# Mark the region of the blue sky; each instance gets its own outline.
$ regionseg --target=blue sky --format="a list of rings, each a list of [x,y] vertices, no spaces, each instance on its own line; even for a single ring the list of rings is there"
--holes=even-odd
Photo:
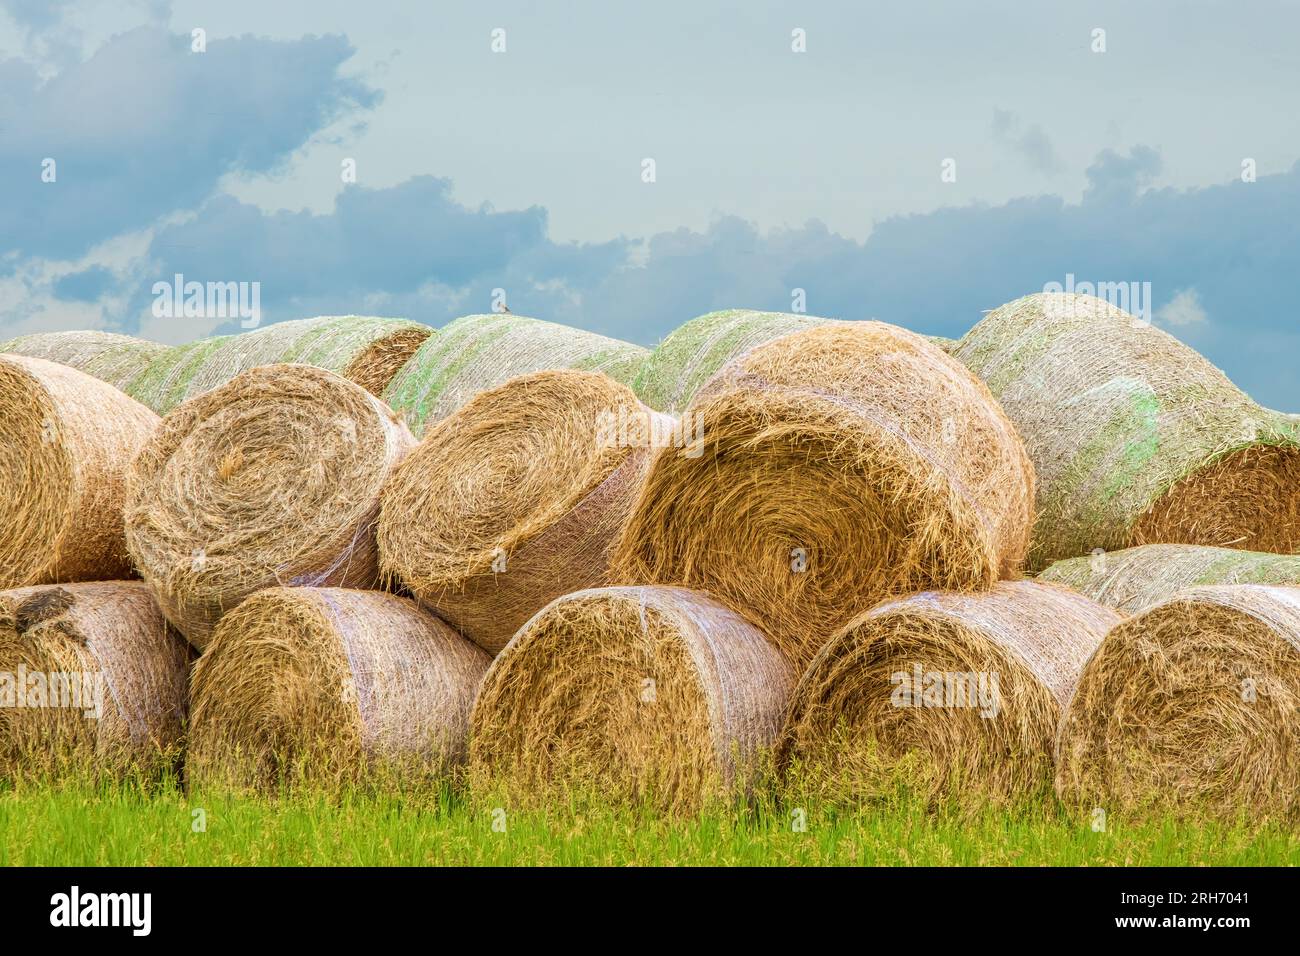
[[[845,318],[877,318],[931,333],[959,335],[986,310],[1074,274],[1080,281],[1151,282],[1157,323],[1202,350],[1263,403],[1300,410],[1293,281],[1300,258],[1300,123],[1295,122],[1300,4],[1177,2],[1071,4],[924,2],[896,8],[845,2],[659,2],[653,5],[519,2],[92,2],[0,0],[0,336],[41,329],[110,328],[181,342],[223,327],[220,320],[154,317],[151,287],[179,272],[196,281],[259,281],[265,322],[344,311],[407,316],[434,324],[490,307],[492,289],[505,289],[511,309],[650,344],[691,316],[723,306],[789,310],[793,289],[805,289],[808,312]],[[55,159],[55,182],[42,181],[43,160]],[[504,29],[505,52],[492,52],[493,30]],[[193,29],[205,30],[206,51],[193,50]],[[644,159],[655,160],[655,182],[643,181]],[[806,36],[806,52],[792,51],[793,30]],[[344,161],[355,162],[355,182],[343,182]]]

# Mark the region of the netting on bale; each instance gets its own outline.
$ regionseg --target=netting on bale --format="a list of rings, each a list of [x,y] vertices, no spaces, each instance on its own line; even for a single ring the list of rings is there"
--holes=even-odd
[[[1020,432],[1036,468],[1038,480],[1037,517],[1028,566],[1036,571],[1054,560],[1147,543],[1191,543],[1276,552],[1300,551],[1300,458],[1294,422],[1253,402],[1202,356],[1165,333],[1094,296],[1063,294],[1033,294],[994,310],[965,335],[954,355],[986,382]]]
[[[614,587],[582,591],[559,598],[537,614],[494,661],[484,680],[474,709],[471,728],[471,780],[477,788],[500,787],[519,804],[597,794],[601,799],[640,802],[684,812],[751,786],[777,736],[795,673],[787,659],[753,626],[706,595],[672,587]]]
[[[1093,809],[1259,818],[1273,816],[1293,819],[1300,804],[1300,588],[1241,584],[1192,588],[1147,609],[1114,627],[1086,666],[1062,724],[1057,749],[1057,792],[1068,805],[1088,812]]]
[[[0,353],[9,353],[44,359],[75,368],[118,388],[122,389],[157,357],[168,349],[162,344],[122,334],[91,330],[38,333],[21,336],[0,344]]]
[[[1063,584],[1126,614],[1131,614],[1172,597],[1180,591],[1193,586],[1236,584],[1300,585],[1300,555],[1281,555],[1204,546],[1152,544],[1055,562],[1038,576],[1038,580]]]
[[[645,348],[576,328],[507,313],[464,316],[448,324],[418,350],[392,380],[383,398],[400,413],[417,436],[480,393],[522,374],[546,370],[571,369],[602,372],[621,383],[630,384],[649,353]]]
[[[173,768],[180,754],[188,696],[190,648],[166,622],[147,587],[141,582],[106,581],[31,587],[0,591],[0,775],[42,778],[53,775],[151,773]]]
[[[329,316],[276,323],[235,335],[216,336],[177,346],[158,356],[127,385],[127,392],[162,415],[185,400],[215,388],[243,372],[266,364],[304,364],[335,372],[379,396],[402,365],[433,333],[432,328],[402,319],[354,316]]]
[[[0,587],[134,576],[124,541],[122,513],[127,468],[158,425],[158,416],[107,383],[71,367],[36,358],[0,354],[0,524]]]
[[[681,585],[709,592],[768,634],[802,668],[850,618],[888,596],[930,588],[979,589],[1018,572],[1027,543],[1033,492],[1032,468],[1013,428],[985,387],[961,365],[915,333],[877,322],[836,322],[793,333],[752,349],[724,368],[683,412],[683,421],[701,429],[702,446],[693,457],[676,448],[659,451],[618,547],[615,572],[619,582]]]
[[[440,778],[464,760],[469,717],[476,690],[490,660],[484,652],[406,598],[375,591],[306,587],[264,589],[224,617],[193,673],[193,713],[187,766],[191,781],[201,786],[269,790],[300,785],[410,786]]]
[[[331,372],[304,365],[260,366],[179,406],[166,416],[132,467],[125,511],[127,543],[140,575],[152,586],[168,619],[199,649],[203,649],[220,617],[257,589],[277,585],[371,587],[378,583],[378,557],[374,539],[381,487],[395,466],[416,442],[389,407],[359,386]]]

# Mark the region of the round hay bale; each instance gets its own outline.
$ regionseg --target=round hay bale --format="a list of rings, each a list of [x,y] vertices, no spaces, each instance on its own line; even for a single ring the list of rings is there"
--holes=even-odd
[[[1171,810],[1234,817],[1240,814],[1294,816],[1300,800],[1300,588],[1245,584],[1191,588],[1130,618],[1112,629],[1086,666],[1061,727],[1057,753],[1057,792],[1070,806]]]
[[[143,578],[153,587],[167,618],[201,651],[221,616],[254,591],[275,585],[370,587],[378,582],[378,563],[374,535],[381,486],[395,465],[415,443],[408,430],[384,404],[358,386],[333,373],[304,365],[271,365],[244,372],[225,385],[185,402],[167,415],[131,469],[126,507],[127,545]]]
[[[979,593],[927,592],[882,604],[856,618],[823,648],[795,688],[777,760],[787,770],[796,759],[810,776],[842,781],[858,797],[898,769],[915,767],[933,797],[969,794],[1006,801],[1037,796],[1051,787],[1056,730],[1084,664],[1120,616],[1065,587],[1013,580]]]
[[[1112,552],[1101,552],[1085,557],[1055,562],[1038,576],[1038,580],[1063,584],[1125,614],[1133,614],[1193,586],[1236,584],[1300,585],[1300,555],[1280,555],[1194,545],[1173,545],[1153,544]]]
[[[110,581],[31,587],[0,591],[0,774],[36,776],[67,771],[148,772],[169,768],[179,756],[188,697],[188,671],[192,651],[165,620],[147,587],[141,582]]]
[[[985,388],[958,363],[916,334],[878,322],[837,322],[794,333],[751,350],[723,369],[689,406],[682,420],[702,424],[702,453],[693,458],[669,448],[657,455],[617,549],[615,574],[619,581],[682,585],[709,592],[760,627],[802,668],[850,618],[888,596],[932,588],[977,590],[1018,572],[1031,520],[1033,472],[1014,430]]]
[[[1254,403],[1203,357],[1164,332],[1093,296],[1063,294],[1033,294],[993,310],[962,339],[954,355],[987,383],[1017,427],[1034,462],[1038,479],[1037,519],[1028,563],[1036,571],[1054,560],[1147,543],[1193,543],[1281,553],[1300,550],[1300,459],[1294,422]]]
[[[158,356],[167,351],[166,345],[122,334],[88,330],[28,334],[0,344],[0,353],[10,353],[43,359],[76,368],[121,390]]]
[[[649,352],[645,348],[575,328],[508,313],[465,316],[450,323],[424,344],[399,371],[383,395],[386,401],[403,416],[417,437],[479,393],[523,374],[543,370],[572,369],[603,372],[618,382],[630,384]]]
[[[223,618],[193,674],[189,769],[191,781],[263,789],[296,782],[333,783],[373,782],[388,771],[401,783],[410,781],[409,774],[440,774],[464,759],[470,710],[477,687],[490,662],[486,654],[409,600],[387,593],[336,588],[271,588],[256,593]]]
[[[402,581],[416,598],[490,653],[498,653],[533,614],[562,594],[609,583],[609,554],[651,461],[654,436],[670,436],[674,420],[644,408],[629,388],[601,373],[565,370],[522,375],[479,395],[432,427],[418,447],[396,470],[384,490],[378,532],[381,567],[388,577]]]
[[[108,384],[78,370],[42,359],[0,354],[0,554],[0,587],[134,576],[123,538],[122,511],[126,473],[131,461],[159,423],[156,415]]]
[[[704,594],[674,587],[613,587],[587,590],[563,596],[538,613],[494,661],[483,682],[471,719],[471,778],[479,788],[502,783],[525,803],[568,792],[648,802],[675,809],[694,809],[710,799],[750,786],[776,736],[796,674],[787,659],[754,627]]]
[[[128,392],[163,415],[187,399],[211,390],[254,367],[273,364],[302,364],[333,371],[378,396],[410,356],[433,334],[432,328],[402,319],[353,316],[327,316],[276,323],[235,335],[216,336],[175,347],[155,359],[127,388]]]
[[[727,363],[751,348],[792,332],[814,327],[831,320],[808,315],[747,310],[725,310],[702,315],[680,326],[659,343],[641,367],[633,384],[633,389],[641,400],[651,407],[672,414],[679,414],[703,385]]]

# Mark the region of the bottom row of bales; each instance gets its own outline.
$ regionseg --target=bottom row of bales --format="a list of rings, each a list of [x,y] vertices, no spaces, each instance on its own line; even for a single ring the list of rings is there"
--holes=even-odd
[[[802,677],[759,630],[702,593],[678,587],[602,587],[561,596],[529,620],[495,660],[403,596],[339,588],[270,588],[253,595],[223,617],[198,663],[139,582],[84,583],[0,591],[0,769],[6,775],[68,763],[121,773],[134,768],[182,767],[189,781],[274,789],[294,780],[365,782],[387,767],[410,779],[468,770],[469,779],[508,786],[512,799],[543,799],[572,788],[690,810],[715,797],[748,792],[768,778],[827,781],[831,796],[865,798],[892,772],[923,782],[933,795],[962,794],[996,802],[1040,795],[1053,785],[1067,806],[1116,808],[1148,803],[1223,815],[1291,816],[1300,793],[1300,586],[1200,583],[1212,566],[1221,580],[1300,578],[1300,559],[1187,547],[1151,546],[1051,568],[1044,578],[1069,578],[1079,592],[1050,581],[1003,582],[982,593],[927,592],[881,604],[856,618],[825,646]],[[1092,599],[1124,591],[1127,600],[1169,562],[1186,570],[1128,617]]]

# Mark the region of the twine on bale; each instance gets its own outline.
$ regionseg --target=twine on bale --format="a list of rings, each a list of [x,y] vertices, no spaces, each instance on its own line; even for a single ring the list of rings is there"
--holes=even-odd
[[[407,599],[386,593],[335,588],[270,588],[253,595],[223,619],[194,672],[189,778],[201,784],[266,790],[303,783],[338,785],[394,781],[403,784],[440,776],[464,760],[469,717],[475,691],[490,661],[485,653]]]
[[[141,582],[108,581],[32,587],[0,591],[0,775],[39,777],[81,772],[119,774],[134,772],[151,773],[170,768],[179,756],[188,695],[189,647],[164,619],[147,587]]]
[[[534,613],[561,594],[609,583],[609,554],[653,455],[653,441],[673,438],[674,420],[642,407],[631,390],[600,373],[565,370],[522,375],[478,396],[432,428],[416,450],[394,472],[384,490],[378,532],[381,565],[386,576],[407,586],[416,598],[490,653],[496,654]]]
[[[786,770],[797,760],[805,782],[831,782],[833,791],[859,798],[876,796],[898,769],[917,774],[912,782],[934,799],[1022,801],[1051,789],[1056,728],[1085,662],[1120,616],[1064,587],[1012,580],[978,593],[926,592],[879,605],[854,620],[823,648],[795,688],[777,759]]]
[[[37,358],[0,354],[0,552],[0,587],[134,576],[123,539],[122,511],[127,467],[158,424],[157,416],[108,384],[75,369]]]
[[[1300,588],[1244,584],[1191,588],[1136,615],[1113,628],[1085,668],[1076,693],[1062,723],[1057,752],[1057,792],[1072,807],[1168,812],[1207,815],[1293,818],[1300,803]]]
[[[729,365],[696,397],[682,417],[703,427],[702,454],[692,459],[671,448],[658,453],[618,546],[614,569],[618,581],[689,586],[711,593],[767,633],[798,666],[806,666],[824,642],[860,611],[889,596],[929,588],[976,589],[1018,573],[1031,522],[1032,468],[1013,429],[985,388],[959,364],[916,334],[877,322],[836,322],[788,335],[751,350]]]
[[[158,356],[167,351],[166,345],[130,336],[100,331],[88,330],[39,333],[24,335],[0,344],[0,353],[9,353],[44,359],[73,367],[118,388],[122,389]]]
[[[1162,331],[1091,295],[1036,293],[993,310],[962,339],[954,355],[986,381],[1021,434],[1038,473],[1037,518],[1028,566],[1035,571],[1058,559],[1145,543],[1190,543],[1277,552],[1300,551],[1300,458],[1294,421],[1254,403],[1203,357]]]
[[[378,561],[374,538],[381,485],[415,440],[387,406],[363,389],[333,373],[304,365],[273,365],[254,369],[176,408],[163,421],[132,467],[126,507],[127,543],[142,577],[152,586],[168,619],[199,649],[203,649],[221,616],[254,591],[274,585],[369,587],[378,583]]]
[[[709,801],[750,787],[776,737],[795,674],[788,660],[754,627],[704,594],[673,587],[617,587],[586,590],[558,598],[531,619],[489,668],[474,709],[471,728],[471,779],[477,788],[499,785],[522,804],[573,794],[598,794],[603,799],[643,802],[675,810],[694,810]]]
[[[478,394],[520,375],[543,370],[573,369],[602,372],[619,382],[629,385],[649,352],[642,347],[576,328],[507,313],[465,316],[450,323],[423,345],[394,377],[383,398],[402,415],[417,437]]]
[[[1300,585],[1300,555],[1280,555],[1204,546],[1151,544],[1114,552],[1101,552],[1085,557],[1055,562],[1038,576],[1037,580],[1058,583],[1072,588],[1125,614],[1132,614],[1172,597],[1183,589],[1204,585],[1245,584]]]
[[[274,364],[303,364],[335,372],[377,396],[382,393],[395,373],[434,332],[431,328],[408,320],[357,316],[327,316],[276,323],[236,335],[215,336],[172,348],[160,355],[127,385],[128,393],[163,415],[182,402],[219,386],[253,367]]]

